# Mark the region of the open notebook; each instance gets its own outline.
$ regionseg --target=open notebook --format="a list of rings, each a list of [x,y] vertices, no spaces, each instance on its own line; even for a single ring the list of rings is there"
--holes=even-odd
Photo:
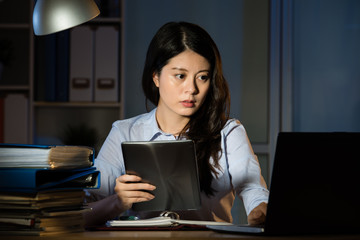
[[[181,225],[189,225],[206,226],[210,225],[225,226],[229,226],[233,225],[231,223],[221,222],[209,221],[205,221],[187,220],[175,219],[171,217],[160,216],[154,218],[138,220],[115,220],[109,221],[105,224],[109,227],[169,227]]]

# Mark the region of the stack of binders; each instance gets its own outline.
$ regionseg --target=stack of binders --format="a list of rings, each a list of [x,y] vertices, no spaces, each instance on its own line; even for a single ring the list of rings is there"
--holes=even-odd
[[[100,172],[93,167],[94,157],[94,149],[80,146],[50,146],[26,145],[0,144],[0,235],[51,235],[63,233],[83,231],[84,229],[83,213],[90,210],[84,204],[84,200],[85,194],[84,189],[95,188],[99,188],[100,184]]]

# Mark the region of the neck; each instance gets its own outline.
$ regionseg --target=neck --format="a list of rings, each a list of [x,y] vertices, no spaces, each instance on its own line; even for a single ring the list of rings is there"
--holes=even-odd
[[[156,119],[159,127],[163,132],[171,134],[177,137],[184,128],[189,121],[189,117],[183,117],[176,114],[172,115],[168,113],[164,114],[161,110],[157,109],[156,112]]]

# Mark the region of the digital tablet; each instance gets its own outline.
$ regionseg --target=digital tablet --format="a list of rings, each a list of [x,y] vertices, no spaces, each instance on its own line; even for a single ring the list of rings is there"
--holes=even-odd
[[[122,148],[123,156],[126,170],[128,174],[134,174],[140,176],[143,180],[156,186],[155,190],[151,192],[155,197],[153,200],[133,204],[133,211],[165,211],[188,210],[194,210],[199,209],[201,205],[200,198],[200,189],[195,149],[193,141],[189,140],[175,140],[173,141],[140,141],[122,142]]]

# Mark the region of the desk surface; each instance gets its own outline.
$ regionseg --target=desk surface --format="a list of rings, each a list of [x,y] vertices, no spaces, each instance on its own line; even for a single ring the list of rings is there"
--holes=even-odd
[[[298,240],[302,239],[309,240],[313,239],[320,240],[358,240],[360,239],[360,235],[323,235],[301,236],[258,236],[234,234],[221,233],[210,231],[84,231],[86,232],[49,236],[43,236],[40,238],[36,236],[0,236],[1,239],[12,240],[30,240],[34,239],[39,240],[39,239],[62,240],[79,240],[83,239],[90,240],[110,240],[115,239],[119,240],[124,239],[135,239],[139,240],[143,239],[147,240],[164,239],[175,239],[179,240],[184,239],[203,240],[208,239],[250,239],[259,240],[263,239],[280,240],[289,239]]]

